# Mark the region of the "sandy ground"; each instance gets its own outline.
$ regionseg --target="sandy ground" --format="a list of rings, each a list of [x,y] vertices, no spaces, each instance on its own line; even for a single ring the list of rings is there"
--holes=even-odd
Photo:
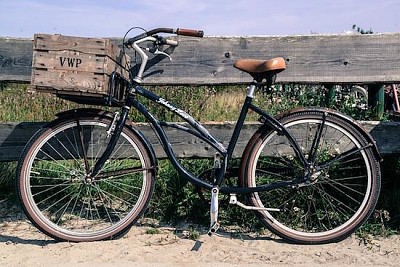
[[[14,206],[5,209],[0,206],[2,212],[0,222],[0,266],[172,266],[176,267],[185,266],[195,267],[200,266],[346,266],[400,266],[400,236],[393,236],[389,238],[377,238],[365,240],[353,236],[339,243],[311,246],[289,244],[271,235],[260,235],[240,233],[230,230],[220,231],[218,235],[208,236],[205,229],[195,229],[200,232],[200,237],[196,240],[190,240],[187,226],[182,228],[160,227],[158,234],[149,234],[149,226],[135,226],[123,237],[117,240],[83,243],[56,242],[41,233],[26,220],[19,207]]]

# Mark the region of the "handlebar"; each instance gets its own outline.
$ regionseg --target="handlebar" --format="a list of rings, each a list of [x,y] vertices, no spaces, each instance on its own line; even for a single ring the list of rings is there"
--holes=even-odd
[[[148,51],[156,55],[163,55],[168,57],[172,59],[166,52],[157,50],[159,45],[164,45],[177,46],[179,41],[167,39],[161,36],[157,36],[156,34],[161,33],[167,33],[180,35],[185,36],[200,37],[204,37],[204,32],[200,30],[183,29],[161,28],[157,28],[152,30],[138,35],[132,38],[129,38],[125,43],[124,41],[124,46],[133,48],[140,56],[142,60],[141,59],[140,67],[135,78],[132,80],[138,83],[142,82],[143,73],[144,73],[146,65],[148,61],[148,57],[144,51]],[[140,47],[139,44],[147,41],[154,42],[154,47],[150,47],[144,48]]]
[[[146,37],[154,35],[158,33],[168,33],[180,35],[184,36],[199,37],[203,37],[205,33],[201,30],[183,29],[179,28],[175,29],[169,28],[157,28],[138,35],[134,37],[130,38],[125,42],[124,43],[125,46],[130,46],[135,42]],[[172,41],[168,39],[166,44],[170,44],[168,42]],[[170,43],[171,45],[175,45],[175,43]]]

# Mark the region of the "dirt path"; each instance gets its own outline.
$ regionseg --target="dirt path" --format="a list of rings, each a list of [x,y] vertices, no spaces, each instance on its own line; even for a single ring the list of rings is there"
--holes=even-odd
[[[168,227],[160,228],[158,233],[149,235],[148,227],[133,227],[127,235],[118,240],[84,243],[56,242],[42,234],[28,222],[17,206],[2,214],[0,228],[0,266],[167,266],[188,266],[192,267],[201,266],[364,266],[400,266],[400,236],[365,241],[353,236],[339,243],[325,245],[309,246],[288,244],[272,236],[258,236],[243,234],[232,234],[233,232],[223,232],[219,235],[207,236],[203,230],[199,228],[201,234],[197,241],[187,238],[189,234],[187,230],[181,230],[177,232]]]

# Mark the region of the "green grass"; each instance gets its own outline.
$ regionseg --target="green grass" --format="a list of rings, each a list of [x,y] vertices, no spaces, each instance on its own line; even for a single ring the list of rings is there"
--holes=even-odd
[[[195,87],[175,86],[153,87],[147,88],[164,98],[169,100],[201,122],[210,121],[235,121],[239,115],[241,107],[246,95],[245,86],[199,86]],[[54,119],[56,113],[74,108],[86,106],[61,99],[51,94],[32,92],[27,84],[6,84],[2,83],[0,86],[0,121],[28,121],[32,122],[39,121],[50,121]],[[255,104],[273,114],[288,110],[300,106],[326,106],[326,89],[320,86],[292,85],[287,85],[283,86],[277,85],[269,93],[264,93],[260,92],[255,99]],[[142,99],[149,109],[156,117],[168,121],[178,121],[177,117],[166,110],[144,99]],[[336,105],[336,108],[353,116],[358,116],[363,119],[367,118],[367,114],[357,114],[353,109],[348,109],[349,103],[345,105]],[[133,121],[144,122],[144,117],[135,110],[130,112],[130,117]],[[250,113],[247,120],[258,120],[258,115]],[[99,108],[111,110],[114,108],[104,107]]]
[[[10,84],[6,87],[3,87],[0,92],[0,106],[2,107],[0,113],[0,121],[49,121],[54,119],[54,114],[62,110],[68,109],[77,105],[64,101],[48,94],[38,94],[29,92],[28,85]]]
[[[149,228],[147,229],[146,229],[145,233],[149,235],[154,235],[159,234],[161,233],[160,229],[156,228]]]

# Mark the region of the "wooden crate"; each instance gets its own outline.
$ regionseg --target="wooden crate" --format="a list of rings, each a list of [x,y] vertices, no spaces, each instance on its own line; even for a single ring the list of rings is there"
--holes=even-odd
[[[119,48],[108,39],[93,38],[73,37],[60,35],[40,34],[35,34],[34,38],[32,72],[32,79],[31,84],[33,89],[40,92],[47,92],[54,93],[62,97],[78,102],[91,102],[93,99],[95,104],[99,104],[110,92],[109,77],[115,71],[125,78],[129,80],[128,65],[130,61],[130,57],[122,52]]]

